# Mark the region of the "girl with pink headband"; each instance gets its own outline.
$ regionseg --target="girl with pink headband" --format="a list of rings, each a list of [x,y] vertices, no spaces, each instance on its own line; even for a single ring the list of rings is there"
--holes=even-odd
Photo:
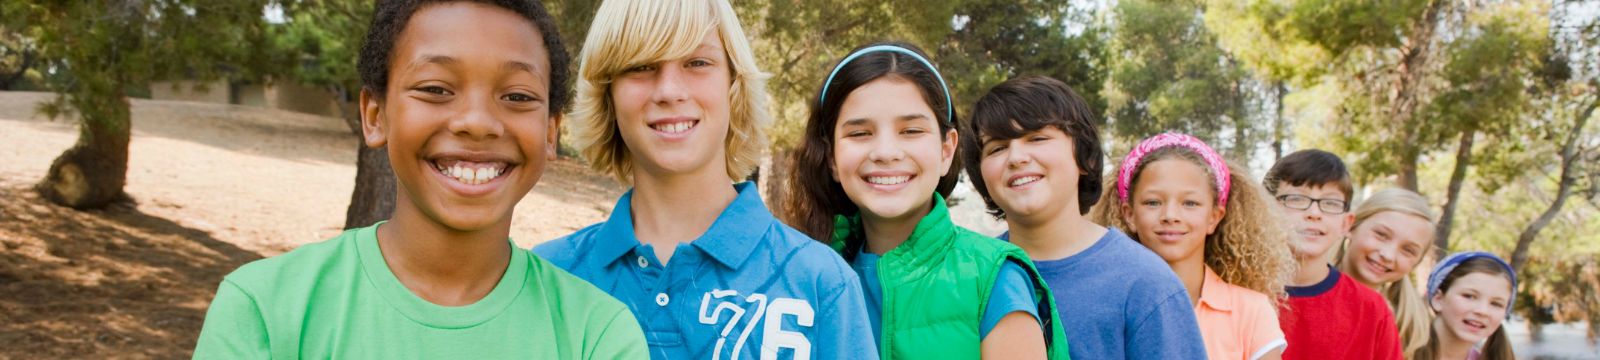
[[[1295,268],[1287,245],[1286,232],[1279,226],[1266,193],[1197,137],[1167,132],[1142,141],[1129,153],[1115,172],[1114,191],[1106,193],[1091,215],[1099,223],[1128,230],[1133,239],[1146,246],[1167,262],[1187,289],[1205,344],[1209,359],[1278,359],[1287,345],[1275,314],[1286,280]]]

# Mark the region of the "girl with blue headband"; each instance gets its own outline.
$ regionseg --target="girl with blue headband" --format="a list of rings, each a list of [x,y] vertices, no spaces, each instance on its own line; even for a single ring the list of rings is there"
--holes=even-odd
[[[1515,359],[1511,346],[1502,324],[1503,320],[1509,317],[1515,297],[1516,277],[1514,269],[1503,260],[1492,254],[1481,252],[1463,252],[1450,255],[1440,262],[1430,274],[1428,284],[1428,303],[1436,315],[1432,323],[1432,335],[1426,346],[1419,350],[1415,359],[1431,360],[1436,359],[1484,359],[1488,360]]]
[[[953,225],[944,198],[956,184],[960,167],[955,163],[958,137],[948,88],[934,65],[916,47],[901,43],[877,43],[854,50],[834,67],[813,104],[802,142],[797,150],[784,217],[796,228],[838,249],[861,278],[879,355],[885,359],[961,358],[1066,359],[1068,347],[1049,291],[1025,253],[1015,246]]]

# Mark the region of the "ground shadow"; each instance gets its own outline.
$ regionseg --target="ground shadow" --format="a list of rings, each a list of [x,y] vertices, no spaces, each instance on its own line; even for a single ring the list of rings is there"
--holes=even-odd
[[[82,212],[50,204],[25,185],[0,184],[0,232],[0,358],[188,358],[203,322],[205,309],[222,277],[240,265],[262,257],[174,221],[139,212],[132,204],[118,204],[107,209]]]

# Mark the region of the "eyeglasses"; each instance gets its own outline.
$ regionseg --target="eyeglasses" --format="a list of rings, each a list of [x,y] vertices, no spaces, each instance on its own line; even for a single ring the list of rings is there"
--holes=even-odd
[[[1315,203],[1324,214],[1343,214],[1349,210],[1347,202],[1340,199],[1316,199],[1302,195],[1292,194],[1288,194],[1275,197],[1279,202],[1286,207],[1297,210],[1307,210]]]

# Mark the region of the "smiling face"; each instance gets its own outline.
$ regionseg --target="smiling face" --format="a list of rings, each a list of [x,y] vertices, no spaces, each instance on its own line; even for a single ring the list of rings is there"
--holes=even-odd
[[[1224,210],[1216,204],[1216,194],[1206,169],[1191,161],[1179,158],[1152,160],[1144,166],[1131,186],[1129,200],[1123,204],[1122,214],[1134,233],[1138,234],[1138,240],[1170,263],[1174,263],[1202,256],[1207,235],[1214,233],[1224,214]]]
[[[1078,166],[1072,137],[1053,126],[1047,126],[1013,139],[982,138],[980,150],[981,173],[989,194],[993,202],[1004,211],[1008,219],[1025,223],[1035,223],[1055,219],[1064,211],[1079,211],[1078,184],[1083,170]]]
[[[901,219],[910,216],[919,216],[927,211],[941,175],[946,174],[952,165],[956,147],[956,133],[953,129],[942,135],[935,115],[914,83],[895,77],[884,77],[867,83],[851,92],[841,106],[834,130],[832,172],[849,199],[861,209],[864,218]]]
[[[550,68],[544,42],[527,40],[543,38],[533,23],[513,12],[492,6],[469,3],[452,3],[424,7],[412,16],[396,42],[389,71],[389,86],[381,98],[363,91],[362,97],[364,138],[367,146],[387,146],[390,163],[399,182],[397,212],[416,211],[449,229],[464,232],[509,225],[512,208],[539,181],[546,160],[554,157],[556,125],[548,109]]]
[[[617,76],[611,86],[611,96],[617,118],[616,125],[634,165],[634,178],[710,173],[726,174],[726,151],[725,140],[729,133],[732,73],[719,31],[709,31],[696,49],[685,57],[632,66]]]
[[[1342,259],[1341,269],[1354,269],[1349,273],[1354,279],[1370,286],[1386,284],[1399,280],[1416,266],[1425,252],[1433,234],[1433,228],[1427,219],[1395,211],[1384,211],[1372,215],[1356,226],[1351,233],[1347,252]]]
[[[1438,316],[1437,321],[1444,326],[1442,330],[1452,336],[1470,343],[1477,343],[1489,337],[1503,322],[1511,296],[1511,283],[1505,276],[1480,272],[1473,272],[1456,278],[1448,288],[1434,295],[1430,302]]]
[[[1354,214],[1347,210],[1341,214],[1331,214],[1321,211],[1321,202],[1303,210],[1286,207],[1282,201],[1274,200],[1276,210],[1280,212],[1293,233],[1290,239],[1291,248],[1296,256],[1303,258],[1321,258],[1335,244],[1344,239],[1354,221]],[[1330,184],[1296,186],[1285,182],[1279,182],[1277,196],[1302,196],[1325,201],[1334,200],[1342,201],[1347,197],[1337,186]]]

